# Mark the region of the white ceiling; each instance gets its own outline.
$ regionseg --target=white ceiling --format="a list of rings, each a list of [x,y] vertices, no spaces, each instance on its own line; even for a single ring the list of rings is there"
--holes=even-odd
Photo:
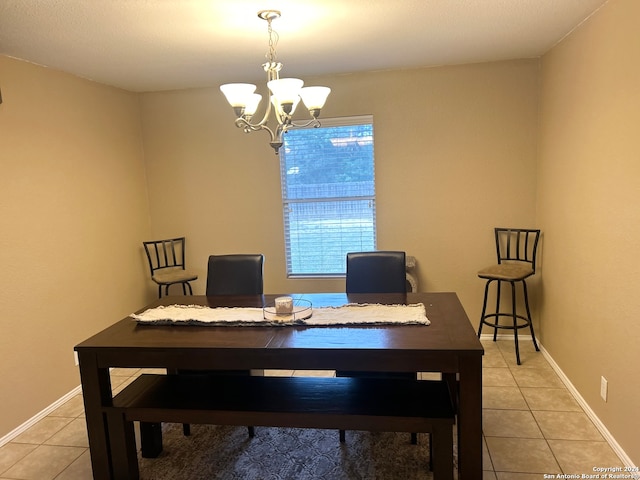
[[[278,9],[283,15],[272,25],[280,37],[276,56],[284,65],[282,76],[300,76],[469,63],[541,56],[606,2],[606,0],[21,0],[0,0],[0,53],[132,91],[151,91],[210,86],[232,81],[256,83],[265,77],[262,69],[268,44],[267,23],[256,16],[260,9]]]

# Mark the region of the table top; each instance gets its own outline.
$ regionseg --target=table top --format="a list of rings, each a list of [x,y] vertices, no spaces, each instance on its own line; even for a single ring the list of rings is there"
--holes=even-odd
[[[462,355],[481,355],[483,350],[474,330],[455,293],[359,294],[329,293],[313,294],[287,294],[296,299],[310,300],[314,307],[343,305],[349,303],[409,304],[423,303],[431,325],[323,326],[217,326],[195,325],[157,325],[139,324],[129,316],[76,346],[79,354],[95,354],[99,367],[134,366],[142,367],[207,368],[222,364],[227,368],[232,368],[369,369],[380,371],[401,371],[425,368],[417,371],[457,371],[457,356]],[[243,307],[261,307],[272,303],[277,295],[247,296],[185,296],[165,297],[140,310],[172,304]]]

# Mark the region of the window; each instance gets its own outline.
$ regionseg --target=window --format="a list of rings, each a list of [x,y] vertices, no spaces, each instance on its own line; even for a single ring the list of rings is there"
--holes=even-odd
[[[324,120],[319,128],[292,129],[284,135],[284,144],[280,151],[281,172],[287,269],[287,276],[332,276],[346,274],[346,252],[376,250],[374,159],[372,116]]]

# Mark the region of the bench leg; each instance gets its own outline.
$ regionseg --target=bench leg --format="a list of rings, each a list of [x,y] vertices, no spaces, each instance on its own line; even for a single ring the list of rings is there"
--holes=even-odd
[[[435,425],[431,434],[431,440],[432,448],[430,449],[432,453],[432,457],[430,461],[432,465],[434,480],[453,480],[453,438],[452,425],[444,425]]]
[[[141,450],[141,454],[143,458],[157,458],[163,450],[161,423],[140,422]]]

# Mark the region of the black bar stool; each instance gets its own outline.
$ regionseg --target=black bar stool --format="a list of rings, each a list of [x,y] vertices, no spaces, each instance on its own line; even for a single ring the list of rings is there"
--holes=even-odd
[[[165,291],[165,295],[168,295],[170,286],[176,284],[182,284],[183,295],[186,295],[188,290],[190,295],[192,295],[192,288],[190,282],[197,280],[198,276],[186,270],[185,269],[185,237],[179,237],[177,238],[149,241],[142,242],[144,247],[148,261],[152,280],[158,285],[158,294],[161,299],[164,286]]]
[[[526,278],[535,274],[536,264],[536,253],[541,230],[527,229],[495,228],[495,236],[498,264],[484,268],[477,273],[479,277],[487,280],[485,287],[483,306],[478,332],[479,338],[484,325],[494,328],[493,340],[496,341],[498,329],[508,329],[514,331],[515,349],[517,364],[521,364],[520,360],[518,338],[518,329],[529,327],[535,349],[539,351],[535,336],[530,310],[527,291]],[[502,282],[508,282],[511,286],[511,313],[500,312],[501,286]],[[496,281],[496,307],[494,313],[486,313],[490,285]],[[519,282],[522,286],[526,315],[518,314],[516,302],[516,286]],[[512,323],[500,325],[500,317],[508,317],[512,318]]]

